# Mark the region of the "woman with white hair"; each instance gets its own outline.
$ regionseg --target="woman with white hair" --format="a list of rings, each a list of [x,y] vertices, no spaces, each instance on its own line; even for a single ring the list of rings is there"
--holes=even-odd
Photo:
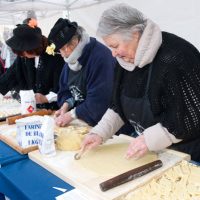
[[[107,46],[111,48],[113,56],[117,58],[118,62],[116,68],[112,106],[107,111],[99,123],[91,131],[82,144],[82,148],[90,149],[95,147],[112,136],[122,125],[128,121],[135,129],[139,136],[133,139],[127,148],[126,157],[129,158],[133,157],[137,158],[142,156],[149,151],[157,151],[169,147],[191,154],[193,160],[200,161],[200,77],[200,55],[197,49],[191,44],[185,40],[173,34],[161,31],[158,25],[149,19],[144,17],[142,13],[136,9],[124,4],[119,4],[105,11],[102,16],[99,23],[97,33],[104,41]]]

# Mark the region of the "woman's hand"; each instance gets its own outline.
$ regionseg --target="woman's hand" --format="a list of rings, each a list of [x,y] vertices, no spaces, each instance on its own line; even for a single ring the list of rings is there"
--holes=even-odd
[[[100,143],[101,145],[103,141],[102,137],[101,137],[98,135],[94,133],[91,133],[87,135],[84,139],[81,146],[81,149],[85,149],[89,150],[94,148],[100,145]]]
[[[48,100],[45,95],[43,95],[40,93],[35,93],[36,104],[39,104],[48,103]]]
[[[62,112],[57,118],[56,116],[55,121],[56,125],[63,127],[69,124],[73,119],[71,116],[71,113],[70,112],[67,112],[63,114]]]
[[[126,157],[127,159],[132,158],[136,158],[136,159],[141,157],[145,155],[148,151],[148,148],[146,144],[145,139],[143,135],[139,136],[138,137],[133,139],[130,144],[126,153]]]
[[[58,117],[63,114],[67,112],[68,112],[69,108],[68,104],[69,103],[65,102],[60,109],[55,112],[54,116],[55,118]]]

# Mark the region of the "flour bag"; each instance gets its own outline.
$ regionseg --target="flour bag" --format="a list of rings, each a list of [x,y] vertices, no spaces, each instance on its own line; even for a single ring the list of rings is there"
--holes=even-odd
[[[45,115],[43,118],[42,125],[38,139],[38,146],[41,154],[51,157],[56,155],[56,152],[54,140],[54,130],[55,122],[53,118]]]
[[[20,90],[21,104],[21,114],[28,114],[36,111],[36,104],[35,95],[33,91],[34,90]]]

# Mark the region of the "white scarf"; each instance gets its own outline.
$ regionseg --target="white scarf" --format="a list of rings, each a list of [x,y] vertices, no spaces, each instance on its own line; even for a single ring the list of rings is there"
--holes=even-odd
[[[133,71],[134,70],[136,66],[140,68],[141,68],[148,64],[152,62],[155,57],[158,50],[159,49],[162,42],[162,34],[160,29],[159,26],[149,19],[147,20],[147,24],[141,36],[136,52],[135,56],[134,63],[130,63],[125,61],[121,58],[117,57],[117,59],[120,65],[125,69],[129,71]]]
[[[90,38],[88,34],[85,32],[83,32],[82,37],[78,44],[72,52],[69,57],[65,58],[64,59],[66,63],[68,63],[69,68],[74,71],[79,71],[82,67],[82,65],[78,62],[78,58],[82,55],[82,52],[85,46],[90,42]]]

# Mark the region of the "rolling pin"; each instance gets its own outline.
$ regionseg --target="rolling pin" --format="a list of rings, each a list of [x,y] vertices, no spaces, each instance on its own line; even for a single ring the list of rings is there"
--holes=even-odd
[[[51,110],[43,109],[32,113],[20,115],[16,116],[10,117],[7,118],[6,121],[8,125],[15,124],[15,120],[31,116],[38,115],[42,116],[46,115],[50,115],[54,112]]]
[[[144,175],[148,173],[161,167],[162,167],[163,164],[161,160],[157,160],[139,167],[126,172],[119,175],[103,182],[99,185],[101,190],[104,191],[106,191],[122,184],[128,182]]]

